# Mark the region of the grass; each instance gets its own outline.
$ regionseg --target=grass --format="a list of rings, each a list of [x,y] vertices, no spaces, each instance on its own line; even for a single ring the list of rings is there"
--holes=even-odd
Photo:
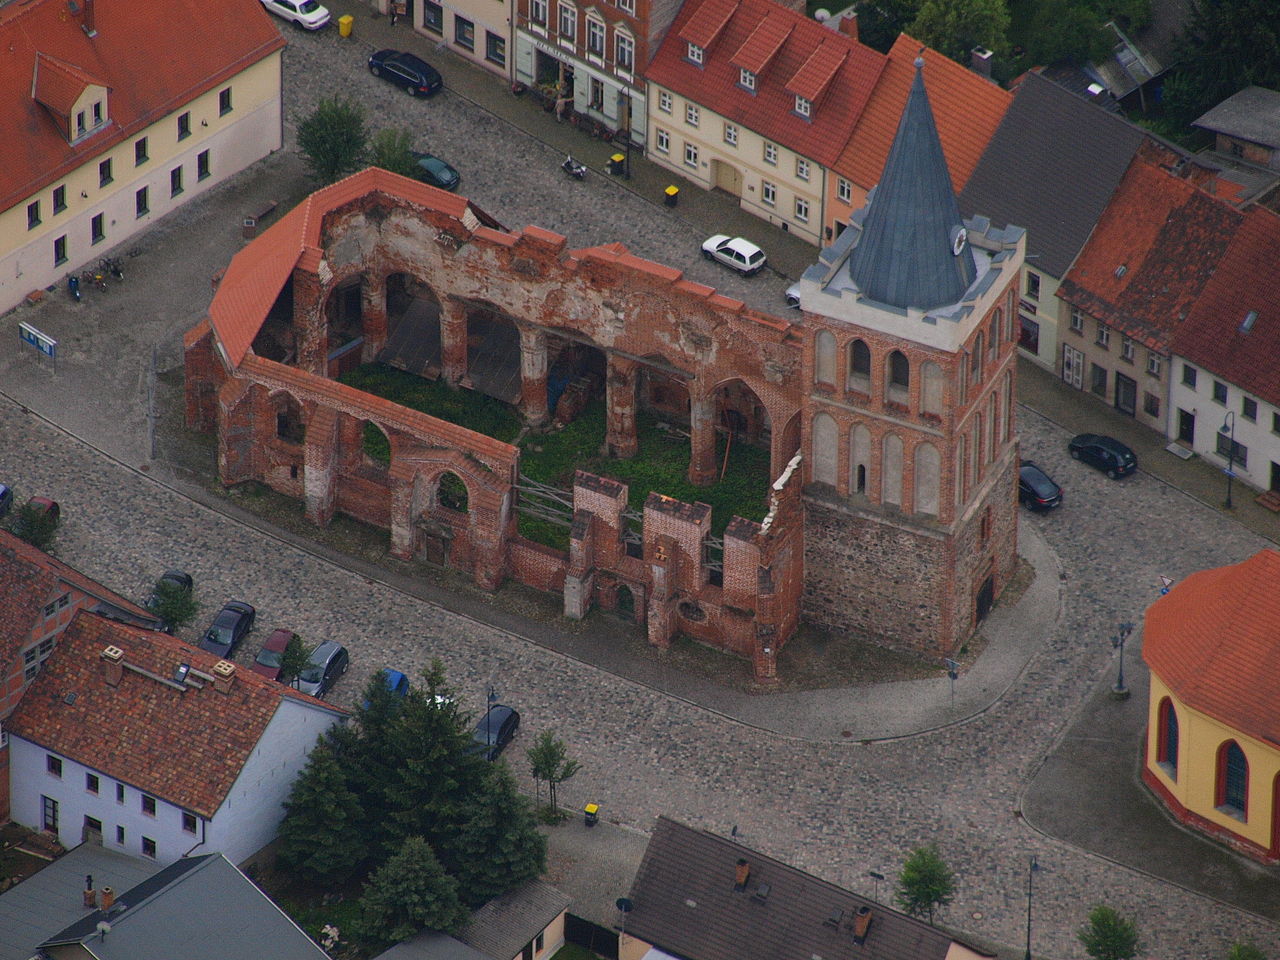
[[[565,943],[552,958],[552,960],[599,960],[598,956],[586,948],[580,945],[571,943]]]
[[[523,425],[520,415],[507,404],[474,391],[454,389],[442,380],[430,381],[382,364],[373,363],[360,366],[339,378],[340,382],[415,410],[428,414],[508,443],[513,441]],[[370,456],[377,458],[376,453],[370,451]]]

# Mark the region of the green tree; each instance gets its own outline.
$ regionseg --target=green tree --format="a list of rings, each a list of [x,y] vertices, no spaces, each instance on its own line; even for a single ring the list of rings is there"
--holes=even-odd
[[[1257,946],[1250,942],[1237,942],[1232,945],[1226,960],[1266,960],[1265,955]]]
[[[369,161],[372,165],[403,176],[413,177],[417,170],[417,163],[412,155],[413,137],[408,130],[388,128],[379,131],[373,138],[370,144]]]
[[[309,653],[303,641],[297,634],[292,634],[281,657],[279,681],[288,683],[298,676],[307,665],[309,661]]]
[[[520,794],[513,776],[506,764],[493,764],[485,793],[473,803],[471,813],[457,835],[440,849],[440,858],[447,871],[458,880],[464,901],[471,909],[480,906],[503,893],[539,876],[545,869],[546,839],[538,830],[532,806],[526,797]]]
[[[468,921],[469,913],[459,900],[457,882],[445,873],[432,849],[421,836],[407,838],[402,847],[374,872],[365,886],[360,901],[360,916],[355,929],[355,937],[370,950],[380,951],[426,930],[455,933]]]
[[[155,601],[151,606],[152,612],[167,624],[172,631],[188,625],[195,617],[199,609],[199,604],[191,591],[170,580],[161,579],[156,584],[154,590]]]
[[[51,513],[38,505],[26,503],[16,509],[10,528],[12,533],[39,550],[46,552],[50,552],[57,531],[58,521]]]
[[[968,65],[973,47],[983,47],[999,53],[1005,49],[1009,26],[1009,16],[1005,0],[923,0],[916,17],[907,32],[917,39],[957,62]]]
[[[308,763],[293,784],[279,831],[278,857],[281,863],[309,882],[325,885],[339,886],[351,878],[364,860],[366,852],[361,831],[364,814],[358,798],[348,789],[343,772],[323,736],[308,756]]]
[[[925,916],[932,925],[935,909],[950,903],[954,894],[954,875],[942,859],[936,845],[932,845],[916,848],[905,860],[897,882],[896,902],[909,914],[916,916]]]
[[[856,0],[854,5],[857,15],[858,35],[861,42],[883,53],[889,50],[897,38],[916,17],[920,6],[920,0]],[[839,7],[840,3],[833,3],[832,7]]]
[[[531,773],[537,786],[544,782],[548,784],[550,806],[553,812],[558,811],[557,796],[557,785],[571,779],[581,767],[579,761],[567,758],[567,749],[563,741],[556,738],[552,730],[545,730],[535,741],[534,746],[525,751],[530,763]]]
[[[1270,0],[1201,0],[1192,5],[1191,16],[1175,50],[1176,69],[1172,75],[1181,79],[1178,98],[1165,98],[1165,108],[1178,123],[1189,124],[1207,109],[1249,85],[1275,88],[1280,85],[1280,5]]]
[[[337,97],[321,99],[315,111],[300,122],[297,135],[298,144],[305,156],[312,173],[322,184],[332,183],[358,170],[364,162],[368,138],[362,108],[354,102]]]
[[[1088,955],[1095,960],[1130,960],[1137,955],[1139,945],[1135,922],[1122,916],[1113,908],[1099,904],[1090,912],[1087,923],[1078,930],[1077,936]]]

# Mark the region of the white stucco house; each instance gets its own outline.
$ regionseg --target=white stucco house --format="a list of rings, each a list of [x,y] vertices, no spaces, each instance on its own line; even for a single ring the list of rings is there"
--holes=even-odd
[[[165,634],[132,627],[84,611],[77,615],[5,727],[10,745],[11,816],[14,821],[49,834],[67,848],[100,836],[103,847],[166,864],[188,855],[221,853],[234,864],[245,863],[275,837],[288,793],[318,735],[347,716],[343,710],[259,676]]]

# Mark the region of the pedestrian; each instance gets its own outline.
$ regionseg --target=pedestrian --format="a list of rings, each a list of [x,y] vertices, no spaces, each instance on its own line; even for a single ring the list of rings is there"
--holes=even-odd
[[[566,113],[570,102],[570,98],[566,96],[560,96],[555,103],[555,111],[558,124],[563,122]]]

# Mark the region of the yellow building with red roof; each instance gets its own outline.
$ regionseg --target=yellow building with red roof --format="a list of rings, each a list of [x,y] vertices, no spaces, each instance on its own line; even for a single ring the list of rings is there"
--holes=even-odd
[[[1143,656],[1150,669],[1149,711],[1142,779],[1181,822],[1222,840],[1253,858],[1270,862],[1280,860],[1280,676],[1277,639],[1280,635],[1280,552],[1266,548],[1241,563],[1198,572],[1185,579],[1148,608],[1144,627]]]
[[[192,0],[77,0],[32,0],[0,6],[0,99],[6,106],[0,113],[0,312],[12,308],[30,293],[63,281],[169,212],[282,146],[281,65],[282,36],[256,0],[225,0],[213,5]]]

